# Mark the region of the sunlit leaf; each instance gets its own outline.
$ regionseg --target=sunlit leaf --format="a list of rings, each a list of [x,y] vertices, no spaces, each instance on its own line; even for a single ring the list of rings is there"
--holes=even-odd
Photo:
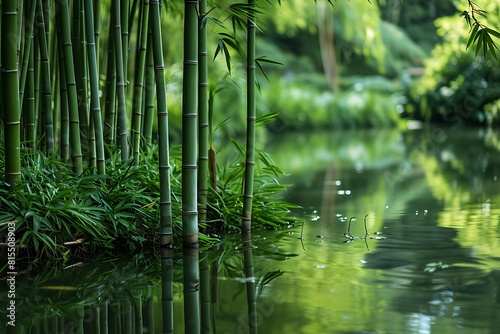
[[[483,30],[479,30],[477,34],[477,42],[475,56],[476,56],[476,58],[480,51],[483,46]]]
[[[470,35],[469,39],[466,46],[466,48],[467,50],[474,41],[475,41],[478,36],[477,32],[478,34],[479,25],[475,24],[473,28]]]
[[[279,116],[279,114],[275,112],[270,112],[272,113],[261,114],[257,117],[256,121],[256,125],[261,125],[270,123],[273,120],[277,117]]]

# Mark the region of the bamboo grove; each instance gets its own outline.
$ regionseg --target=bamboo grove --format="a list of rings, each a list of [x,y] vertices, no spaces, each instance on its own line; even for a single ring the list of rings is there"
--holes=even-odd
[[[184,16],[184,47],[182,95],[182,229],[184,246],[197,248],[199,223],[207,220],[208,191],[216,190],[215,150],[211,145],[213,132],[212,118],[215,84],[209,83],[207,35],[214,32],[210,24],[220,28],[214,59],[222,54],[231,73],[231,53],[240,54],[247,67],[247,135],[245,151],[244,171],[241,175],[242,197],[241,227],[243,231],[250,231],[251,223],[254,177],[256,108],[255,99],[255,33],[258,10],[254,0],[222,8],[213,4],[210,8],[205,0],[185,0],[183,12],[176,3],[146,0],[121,1],[113,0],[20,0],[2,1],[1,34],[1,103],[6,187],[14,187],[23,179],[20,153],[24,147],[42,151],[46,158],[70,163],[75,175],[93,174],[109,187],[108,168],[110,159],[117,155],[124,169],[140,162],[138,156],[154,144],[158,146],[159,193],[161,246],[171,247],[173,243],[172,214],[171,166],[165,58],[164,51],[168,44],[163,25],[165,15]],[[222,12],[233,27],[227,28],[219,18]],[[246,33],[246,51],[240,44]],[[215,8],[219,17],[209,16]]]

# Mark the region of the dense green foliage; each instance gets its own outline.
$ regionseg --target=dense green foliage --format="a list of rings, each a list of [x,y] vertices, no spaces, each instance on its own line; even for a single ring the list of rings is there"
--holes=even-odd
[[[492,52],[482,53],[482,45],[477,46],[473,45],[466,51],[466,47],[470,37],[466,21],[456,15],[449,17],[444,17],[437,20],[438,34],[442,37],[442,42],[436,45],[430,57],[426,62],[426,71],[421,80],[415,82],[410,95],[412,99],[411,104],[408,110],[411,116],[428,120],[441,121],[455,125],[457,124],[476,123],[485,124],[498,123],[498,111],[500,100],[500,89],[497,84],[500,79],[500,68],[496,60],[497,56]],[[485,17],[479,17],[484,25],[492,27],[500,27],[500,5],[494,2],[484,1],[477,1],[477,4],[489,14]],[[468,1],[461,1],[461,6],[466,7]]]
[[[154,146],[149,150],[136,156],[137,163],[121,164],[117,153],[108,162],[108,168],[106,177],[94,175],[87,169],[82,176],[75,176],[69,164],[45,157],[43,153],[26,147],[22,151],[23,176],[14,189],[0,187],[0,222],[15,221],[20,243],[30,257],[50,257],[62,259],[65,254],[81,254],[98,251],[103,252],[128,252],[140,249],[150,249],[159,247],[159,192],[158,147]],[[201,226],[211,233],[238,231],[242,225],[240,220],[242,207],[241,189],[242,165],[244,157],[242,147],[238,146],[237,153],[227,165],[219,165],[218,191],[213,191],[209,197],[208,220]],[[289,211],[296,206],[283,200],[275,194],[285,191],[286,187],[277,181],[283,173],[265,153],[261,152],[256,174],[254,219],[264,226],[277,227],[290,222]],[[181,150],[177,145],[172,151],[173,170],[172,175],[174,239],[179,239],[182,233],[181,224]],[[205,247],[217,240],[202,234],[199,239]],[[0,227],[0,231],[6,231],[8,225],[4,222]],[[1,156],[0,166],[5,162]]]

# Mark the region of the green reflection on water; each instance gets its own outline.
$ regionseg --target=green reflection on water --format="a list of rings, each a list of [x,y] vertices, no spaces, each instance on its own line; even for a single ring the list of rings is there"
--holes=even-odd
[[[268,148],[277,164],[294,174],[285,182],[295,184],[286,194],[288,200],[302,205],[304,230],[299,225],[276,231],[253,231],[252,238],[257,298],[255,323],[260,333],[494,333],[500,327],[500,260],[499,216],[500,206],[497,178],[500,172],[500,159],[494,134],[468,130],[427,129],[419,132],[378,131],[323,134],[294,135],[273,142]],[[18,320],[28,328],[32,322],[42,323],[45,328],[61,327],[70,322],[91,333],[90,314],[108,315],[109,332],[126,332],[142,321],[144,331],[161,333],[161,303],[159,258],[139,257],[131,261],[117,261],[100,264],[96,262],[63,270],[21,276],[18,283],[19,303]],[[210,290],[216,292],[211,298],[212,333],[246,333],[248,329],[246,279],[240,235],[226,239],[207,255],[200,257],[207,260]],[[184,333],[183,315],[182,255],[176,254],[174,258],[174,333]],[[344,243],[349,217],[356,216],[350,229],[353,236],[364,236],[363,216],[367,215],[368,232],[378,231],[388,238]],[[137,315],[142,308],[142,320]]]

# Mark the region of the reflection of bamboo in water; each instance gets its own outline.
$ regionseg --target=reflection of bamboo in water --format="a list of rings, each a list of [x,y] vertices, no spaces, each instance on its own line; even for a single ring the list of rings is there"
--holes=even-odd
[[[144,325],[143,321],[142,306],[142,288],[138,287],[134,287],[131,291],[133,305],[134,319],[135,334],[142,334],[143,332]]]
[[[336,191],[335,182],[337,179],[338,174],[337,169],[333,164],[327,168],[323,184],[322,198],[321,209],[321,216],[326,218],[326,223],[329,223],[330,219],[335,211],[335,207]]]
[[[144,308],[143,313],[144,327],[143,329],[144,333],[155,333],[154,311],[153,296],[153,288],[152,286],[148,286],[147,291],[145,295]]]
[[[217,260],[213,261],[210,267],[211,281],[211,309],[212,323],[213,333],[217,333],[216,325],[215,310],[215,306],[217,302],[218,298],[218,267],[219,259],[215,259]]]
[[[132,334],[133,328],[133,317],[132,306],[129,299],[127,298],[122,300],[122,305],[123,309],[120,314],[121,315],[122,329],[119,333],[128,334]]]
[[[77,302],[76,307],[60,308],[64,315],[44,318],[33,322],[24,329],[22,324],[18,325],[13,333],[66,333],[66,332],[99,334],[116,333],[125,334],[154,333],[155,329],[154,320],[153,287],[149,285],[146,290],[141,287],[136,287],[131,289],[131,294],[123,293],[126,291],[120,291],[121,298],[115,300],[111,303],[106,300],[101,305],[94,304],[83,306]],[[169,326],[170,330],[162,333],[173,333],[173,327]],[[172,324],[172,317],[167,319]],[[144,299],[144,305],[141,303]]]
[[[201,333],[210,333],[210,318],[211,320],[210,311],[211,306],[210,301],[210,270],[207,255],[209,254],[206,252],[201,255],[202,259],[200,263],[200,290],[201,328]]]
[[[103,334],[107,334],[108,332],[108,301],[105,301],[99,308],[100,317],[99,320],[100,333]]]
[[[100,321],[99,323],[100,315],[100,310],[98,306],[85,306],[84,310],[83,323],[84,328],[83,329],[83,333],[90,333],[101,334],[100,327]]]
[[[162,323],[163,333],[173,333],[173,250],[170,248],[161,248],[161,266],[162,278],[161,282],[162,288]]]
[[[199,250],[195,248],[184,247],[183,254],[183,268],[184,276],[183,280],[184,292],[184,315],[185,333],[194,333],[192,334],[200,333],[200,320],[199,297]]]
[[[249,333],[257,333],[257,317],[258,319],[257,308],[256,290],[254,270],[252,251],[251,235],[248,231],[248,233],[242,233],[242,238],[244,254],[244,266],[246,281],[247,300],[248,306],[248,319]]]
[[[120,323],[117,310],[116,306],[112,304],[110,304],[108,308],[108,315],[109,319],[108,322],[109,328],[108,326],[109,333],[117,333],[121,332]]]

